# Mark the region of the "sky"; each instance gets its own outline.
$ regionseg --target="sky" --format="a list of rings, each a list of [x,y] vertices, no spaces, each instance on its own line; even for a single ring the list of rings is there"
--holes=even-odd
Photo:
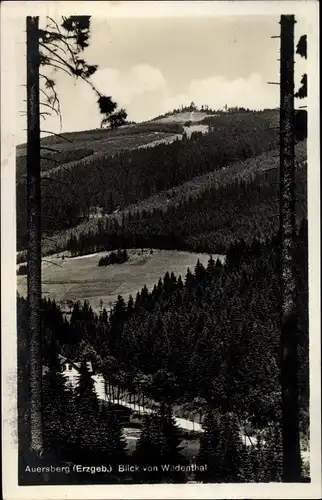
[[[175,17],[136,18],[123,16],[119,18],[92,17],[90,47],[85,50],[84,57],[90,64],[98,64],[99,68],[93,78],[93,83],[104,95],[111,95],[116,102],[128,111],[128,120],[144,121],[193,101],[198,105],[207,104],[212,108],[237,105],[254,109],[272,108],[279,106],[279,86],[266,84],[270,81],[279,81],[279,39],[272,39],[272,35],[279,35],[279,16],[259,15],[184,17],[179,15]],[[95,95],[89,85],[82,81],[75,81],[62,72],[52,75],[56,81],[63,119],[62,132],[88,130],[100,127],[100,117]],[[21,18],[16,40],[17,88],[17,107],[20,112],[26,110],[25,99],[25,20]],[[17,120],[17,143],[25,142],[26,118],[22,114]],[[59,132],[59,119],[54,116],[41,123],[44,129]],[[297,55],[295,69],[296,87],[307,63]],[[295,28],[295,41],[307,30],[306,21],[298,18]]]

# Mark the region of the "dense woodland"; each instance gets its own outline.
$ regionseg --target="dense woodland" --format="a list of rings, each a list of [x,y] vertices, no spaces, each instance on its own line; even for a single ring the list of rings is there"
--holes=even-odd
[[[252,119],[225,118],[223,124],[213,129],[209,134],[203,135],[193,134],[190,139],[177,140],[170,144],[162,144],[149,148],[126,151],[105,159],[92,157],[78,161],[73,168],[59,170],[43,180],[42,191],[43,200],[42,207],[42,223],[43,231],[48,234],[76,225],[82,221],[85,213],[89,213],[90,207],[96,205],[103,207],[104,211],[109,212],[112,200],[114,205],[123,207],[148,197],[156,193],[181,184],[199,175],[225,167],[235,161],[257,156],[261,153],[277,147],[277,131],[272,125],[273,113],[246,115]],[[17,241],[18,251],[26,247],[26,202],[25,183],[19,182],[17,186]]]
[[[126,452],[115,407],[100,407],[93,393],[89,376],[84,366],[79,391],[69,395],[63,390],[61,378],[57,373],[57,353],[84,361],[90,359],[96,371],[102,372],[107,380],[133,391],[141,391],[160,404],[158,416],[145,418],[139,442],[133,456],[136,461],[154,456],[157,462],[162,456],[173,457],[171,463],[178,463],[185,458],[180,451],[180,435],[172,419],[173,407],[187,404],[200,407],[204,415],[205,434],[201,439],[198,461],[210,464],[206,475],[198,479],[204,481],[255,481],[280,480],[281,460],[279,432],[280,402],[279,368],[280,356],[278,235],[263,242],[255,239],[248,245],[243,239],[229,246],[225,266],[210,258],[206,268],[199,263],[183,277],[166,274],[149,293],[146,287],[127,303],[119,297],[110,315],[103,308],[99,315],[95,315],[88,303],[74,303],[70,321],[66,321],[56,303],[47,299],[43,303],[43,363],[50,368],[45,384],[61,385],[52,392],[44,388],[44,408],[47,449],[52,453],[60,453],[60,459],[73,461],[81,452],[85,463],[98,463],[107,450],[115,464]],[[299,348],[300,422],[302,434],[308,434],[309,416],[308,288],[307,267],[307,220],[302,220],[294,249],[298,282]],[[25,400],[22,396],[28,368],[26,360],[26,300],[18,298],[18,341],[20,417],[23,422]],[[254,447],[245,447],[238,435],[239,426],[245,422],[265,438]],[[182,473],[172,473],[128,477],[128,481],[183,481]],[[56,426],[52,427],[54,413]],[[76,411],[74,405],[82,405]]]
[[[72,256],[119,248],[149,248],[172,249],[211,253],[226,253],[232,241],[243,238],[247,242],[251,242],[254,236],[263,241],[278,230],[279,220],[278,174],[276,170],[265,173],[260,173],[247,181],[238,180],[223,186],[214,186],[204,190],[196,198],[188,197],[178,205],[154,210],[150,212],[145,211],[134,213],[128,213],[120,223],[115,219],[109,218],[98,221],[97,228],[78,236],[72,235],[66,245]],[[296,215],[298,223],[306,216],[307,172],[305,167],[299,167],[296,173],[297,202],[296,207]]]

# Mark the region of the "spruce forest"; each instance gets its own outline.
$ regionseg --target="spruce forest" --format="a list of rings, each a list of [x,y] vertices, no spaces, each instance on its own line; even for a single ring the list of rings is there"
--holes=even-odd
[[[17,147],[16,182],[17,218],[17,313],[19,485],[202,483],[252,483],[283,482],[283,399],[281,341],[282,266],[281,247],[280,118],[279,109],[254,110],[242,105],[216,109],[208,105],[184,104],[155,118],[139,123],[127,120],[127,112],[98,91],[90,79],[98,67],[77,59],[88,45],[89,16],[73,16],[40,41],[42,50],[54,42],[65,43],[76,34],[76,70],[70,70],[91,85],[103,116],[101,129],[50,135],[39,142],[47,157],[40,157],[41,198],[39,263],[42,267],[42,295],[38,311],[40,328],[38,358],[40,420],[42,451],[35,461],[32,431],[35,361],[31,356],[30,286],[34,263],[30,261],[30,187],[25,178],[29,167],[24,154],[28,144]],[[292,366],[298,385],[298,411],[301,481],[311,481],[308,457],[310,437],[307,176],[306,111],[297,109],[294,116],[294,235],[289,255],[294,265],[294,300],[297,322],[297,363]],[[146,284],[154,266],[144,267],[150,259],[162,259],[163,271],[152,286]],[[100,295],[111,281],[117,298],[109,308]],[[173,254],[189,253],[194,263],[180,271]],[[63,270],[70,261],[78,265],[77,275],[55,275],[55,266]],[[137,289],[128,291],[125,279],[131,272],[137,279]],[[76,284],[84,287],[81,297],[72,296],[71,287]],[[40,66],[50,66],[53,60],[42,58]],[[96,255],[95,266],[83,265]],[[94,306],[90,297],[100,298],[99,307]],[[41,467],[41,475],[30,469]]]

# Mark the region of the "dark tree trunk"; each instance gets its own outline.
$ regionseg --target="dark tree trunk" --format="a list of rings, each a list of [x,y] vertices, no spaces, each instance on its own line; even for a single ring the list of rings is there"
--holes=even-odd
[[[30,358],[30,427],[31,451],[38,455],[42,454],[43,447],[41,390],[42,378],[41,331],[41,225],[40,217],[41,207],[40,168],[40,132],[39,87],[39,67],[40,63],[39,44],[39,17],[28,17],[27,17],[27,155],[27,206],[28,228],[28,269],[27,286],[28,308],[28,323]]]
[[[290,15],[281,16],[281,44],[280,69],[281,73],[280,116],[280,245],[281,259],[280,263],[281,309],[281,374],[282,408],[283,450],[283,481],[288,482],[301,481],[301,463],[299,431],[298,374],[298,355],[297,351],[298,339],[298,331],[296,301],[296,279],[293,252],[296,232],[295,209],[295,163],[294,96],[294,16]]]

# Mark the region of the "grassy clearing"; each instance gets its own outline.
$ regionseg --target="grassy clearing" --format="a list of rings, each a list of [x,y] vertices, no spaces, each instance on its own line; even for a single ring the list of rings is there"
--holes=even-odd
[[[162,133],[167,134],[182,133],[182,126],[178,123],[148,123],[144,122],[142,123],[127,125],[116,130],[98,129],[75,132],[69,132],[61,134],[61,137],[53,135],[48,136],[41,139],[42,145],[49,145],[62,150],[77,147],[77,145],[84,146],[85,143],[90,143],[91,147],[96,147],[95,144],[98,141],[111,141],[125,138],[123,137],[144,134]],[[17,157],[26,153],[26,144],[17,145]]]
[[[163,278],[167,271],[184,276],[188,268],[194,268],[198,259],[206,265],[210,257],[206,254],[198,254],[186,252],[155,250],[150,255],[150,250],[146,250],[143,254],[138,250],[129,250],[129,261],[123,264],[118,264],[105,267],[98,267],[98,260],[108,252],[103,252],[88,256],[62,259],[56,256],[43,262],[42,269],[42,280],[44,297],[50,297],[58,302],[70,300],[77,301],[88,300],[95,311],[99,310],[101,298],[103,301],[103,305],[108,309],[116,299],[118,295],[122,295],[126,301],[131,294],[135,297],[136,293],[145,285],[150,289],[156,284],[159,278]],[[26,276],[17,276],[17,290],[20,295],[26,296]]]
[[[197,123],[204,119],[208,116],[217,116],[215,115],[209,115],[205,112],[197,111],[186,111],[174,114],[153,120],[153,123],[163,123],[161,124],[170,123],[185,123],[189,121],[195,123]]]

